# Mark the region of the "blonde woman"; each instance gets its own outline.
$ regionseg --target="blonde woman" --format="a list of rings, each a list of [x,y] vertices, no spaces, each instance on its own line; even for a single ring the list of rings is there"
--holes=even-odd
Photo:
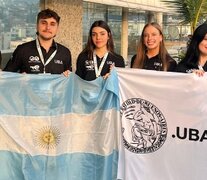
[[[177,64],[175,60],[169,55],[165,47],[164,42],[164,38],[160,25],[154,22],[145,25],[143,29],[139,43],[138,42],[137,54],[132,57],[131,63],[131,67],[134,68],[162,71],[175,71],[176,69]]]

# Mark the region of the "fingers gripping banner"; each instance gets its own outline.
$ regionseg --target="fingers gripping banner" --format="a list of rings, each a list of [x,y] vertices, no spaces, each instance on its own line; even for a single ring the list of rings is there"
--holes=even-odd
[[[151,71],[132,69],[118,69],[118,75],[120,86],[120,98],[121,103],[120,107],[125,160],[125,177],[122,179],[131,180],[205,180],[207,176],[207,158],[206,154],[207,150],[207,100],[207,77],[198,77],[193,74],[187,74]]]

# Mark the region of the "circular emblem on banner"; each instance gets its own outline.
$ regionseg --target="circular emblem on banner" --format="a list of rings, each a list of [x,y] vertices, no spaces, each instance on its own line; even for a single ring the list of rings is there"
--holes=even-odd
[[[148,101],[143,99],[137,98],[133,98],[126,100],[121,106],[121,108],[120,113],[121,111],[122,128],[124,147],[130,151],[134,153],[140,154],[151,153],[159,149],[164,143],[166,139],[167,135],[167,125],[166,120],[163,114],[162,113],[155,105]]]

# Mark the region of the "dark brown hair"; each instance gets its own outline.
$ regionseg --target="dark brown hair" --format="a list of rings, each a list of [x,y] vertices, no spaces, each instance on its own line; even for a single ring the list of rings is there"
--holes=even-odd
[[[54,11],[50,9],[46,9],[41,11],[40,11],[37,16],[37,23],[38,23],[40,19],[44,19],[51,18],[51,17],[55,19],[59,25],[60,17],[55,11]]]
[[[185,63],[194,68],[196,68],[198,66],[199,62],[199,58],[201,53],[199,49],[199,45],[201,42],[205,37],[207,33],[207,25],[206,23],[202,23],[204,24],[199,25],[194,32],[189,45],[185,56],[183,60],[179,63]]]
[[[99,21],[95,21],[91,26],[90,29],[87,43],[85,49],[84,48],[83,52],[88,52],[89,59],[92,59],[93,55],[93,52],[96,47],[95,46],[95,45],[92,40],[92,31],[94,27],[100,27],[106,30],[108,33],[109,38],[107,43],[107,47],[108,51],[114,53],[114,44],[112,34],[110,29],[108,25],[105,21],[101,20],[97,20]]]

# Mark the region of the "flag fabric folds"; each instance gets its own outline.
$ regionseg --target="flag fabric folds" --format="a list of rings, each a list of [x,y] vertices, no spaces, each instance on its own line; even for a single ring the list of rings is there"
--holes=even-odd
[[[123,141],[125,157],[125,180],[205,180],[207,176],[207,158],[206,154],[207,150],[207,103],[206,99],[207,95],[207,76],[199,77],[194,74],[188,74],[131,69],[118,69],[118,75],[120,86],[120,108],[122,128]]]
[[[119,104],[118,93],[119,95],[117,75],[112,75],[106,80],[99,78],[94,81],[88,82],[81,79],[72,72],[68,78],[61,75],[25,75],[16,73],[0,72],[0,180],[115,180],[117,175],[118,162],[120,139]]]
[[[0,180],[114,180],[118,179],[131,180],[205,180],[207,175],[206,157],[207,145],[207,123],[206,119],[207,109],[206,99],[207,95],[207,76],[199,77],[193,74],[188,74],[117,68],[117,73],[114,69],[107,80],[99,78],[94,81],[84,81],[73,73],[67,78],[61,75],[25,75],[16,73],[0,72]]]

